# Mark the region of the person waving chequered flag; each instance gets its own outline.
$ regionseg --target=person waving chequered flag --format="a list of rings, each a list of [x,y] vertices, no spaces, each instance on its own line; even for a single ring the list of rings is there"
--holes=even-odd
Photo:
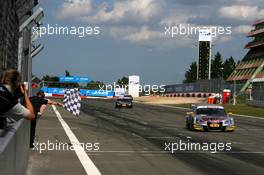
[[[81,99],[79,90],[75,88],[76,89],[69,89],[65,90],[63,104],[64,102],[64,107],[70,112],[74,115],[77,116],[81,115],[80,114],[81,103]]]

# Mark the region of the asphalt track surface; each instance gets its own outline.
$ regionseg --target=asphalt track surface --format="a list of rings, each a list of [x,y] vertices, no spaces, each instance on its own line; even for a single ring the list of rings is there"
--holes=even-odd
[[[216,175],[221,174],[235,174],[239,175],[244,174],[263,174],[264,170],[264,120],[260,119],[235,116],[237,128],[236,132],[196,132],[185,129],[185,125],[184,116],[187,110],[166,107],[135,103],[133,109],[114,109],[114,100],[89,99],[82,102],[82,113],[80,118],[75,118],[62,108],[57,108],[61,115],[81,143],[100,143],[100,149],[96,151],[88,151],[86,152],[94,164],[103,175],[155,175],[198,174],[212,174]],[[41,154],[35,150],[30,153],[30,160],[27,175],[34,174],[42,175],[43,174],[86,174],[79,160],[74,152],[56,151],[45,151]],[[37,142],[46,142],[47,140],[65,142],[69,142],[68,138],[57,119],[52,108],[48,108],[47,112],[43,118],[38,122],[37,137]],[[214,151],[186,151],[180,150],[172,152],[167,149],[166,145],[178,143],[205,143],[209,144],[213,143],[230,143],[232,149],[211,153]]]

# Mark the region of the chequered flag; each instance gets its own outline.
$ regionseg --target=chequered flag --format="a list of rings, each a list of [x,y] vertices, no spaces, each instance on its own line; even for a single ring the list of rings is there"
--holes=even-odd
[[[63,103],[64,103],[65,108],[74,115],[77,116],[81,115],[80,114],[81,103],[81,99],[80,94],[78,89],[68,89],[66,90],[65,90]]]

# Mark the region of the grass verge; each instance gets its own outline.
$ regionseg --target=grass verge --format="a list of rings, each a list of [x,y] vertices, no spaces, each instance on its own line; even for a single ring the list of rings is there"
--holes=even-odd
[[[245,104],[238,104],[234,106],[235,105],[229,104],[223,105],[225,108],[227,112],[231,112],[235,114],[246,115],[259,117],[263,117],[264,119],[264,109],[255,107],[249,106]],[[175,106],[187,108],[190,108],[191,104],[179,104],[175,105]]]

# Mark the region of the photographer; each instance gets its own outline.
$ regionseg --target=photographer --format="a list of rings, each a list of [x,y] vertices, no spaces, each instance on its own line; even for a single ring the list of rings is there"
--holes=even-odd
[[[21,77],[20,73],[16,70],[11,69],[4,72],[1,84],[0,85],[0,119],[3,123],[4,120],[5,122],[7,117],[18,118],[25,118],[29,120],[34,120],[35,116],[34,110],[26,91],[25,87],[21,82]],[[24,97],[25,101],[25,107],[18,102],[18,99],[22,97]]]

